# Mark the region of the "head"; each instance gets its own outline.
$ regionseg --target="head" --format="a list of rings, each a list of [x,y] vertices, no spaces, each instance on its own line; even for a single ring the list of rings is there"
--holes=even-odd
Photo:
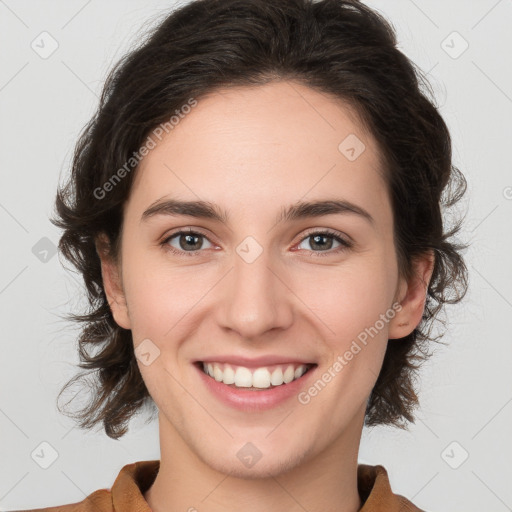
[[[287,458],[317,452],[354,424],[406,426],[419,402],[413,385],[418,369],[431,353],[433,324],[444,304],[461,301],[466,289],[466,270],[459,245],[452,241],[461,224],[444,229],[443,210],[461,199],[466,181],[452,164],[450,136],[419,70],[397,49],[393,28],[375,12],[355,0],[286,0],[273,5],[263,0],[201,0],[185,5],[163,20],[143,42],[116,65],[106,82],[98,110],[83,132],[76,147],[70,179],[57,193],[55,224],[64,229],[59,248],[83,275],[92,312],[71,316],[84,324],[79,339],[82,368],[96,371],[92,399],[76,416],[84,428],[102,424],[110,438],[122,437],[133,414],[153,404],[188,444],[210,461],[223,459],[214,435],[200,437],[210,417],[187,394],[198,386],[196,362],[224,354],[295,356],[314,364],[319,379],[330,369],[332,378],[326,386],[298,397],[293,423],[269,440],[265,436],[284,411],[234,413],[215,402],[206,405],[212,417],[221,414],[234,446],[256,437],[265,450],[278,445]],[[136,355],[136,348],[146,340],[156,358],[147,366]],[[161,203],[170,199],[183,202],[202,201],[183,212],[183,205]]]

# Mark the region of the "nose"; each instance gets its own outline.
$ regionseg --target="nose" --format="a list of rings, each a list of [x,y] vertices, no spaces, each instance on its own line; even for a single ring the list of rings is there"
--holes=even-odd
[[[293,294],[289,287],[284,266],[272,260],[264,250],[261,255],[254,261],[248,262],[236,252],[233,258],[233,266],[221,285],[221,296],[217,304],[217,319],[220,326],[225,329],[235,331],[242,339],[253,340],[262,336],[268,331],[275,329],[286,329],[293,323]]]

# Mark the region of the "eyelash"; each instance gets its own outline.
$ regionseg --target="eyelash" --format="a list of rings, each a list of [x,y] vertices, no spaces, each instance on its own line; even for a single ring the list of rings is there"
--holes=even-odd
[[[353,243],[343,238],[335,231],[329,229],[325,229],[320,231],[312,231],[307,233],[299,242],[299,245],[308,238],[318,235],[331,237],[336,241],[342,245],[334,250],[320,251],[310,251],[313,257],[322,257],[330,255],[337,254],[352,248]],[[201,250],[191,251],[184,251],[178,250],[168,244],[169,241],[178,235],[197,235],[205,238],[209,240],[207,236],[201,232],[190,229],[188,230],[182,230],[172,234],[163,240],[160,244],[163,249],[179,256],[193,257],[198,255],[202,252]]]

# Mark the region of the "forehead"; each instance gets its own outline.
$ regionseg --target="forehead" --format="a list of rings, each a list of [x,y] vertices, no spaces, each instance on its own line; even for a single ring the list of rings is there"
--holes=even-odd
[[[230,210],[258,212],[302,200],[337,196],[377,207],[386,206],[387,198],[382,166],[376,141],[363,127],[355,111],[339,99],[294,82],[284,81],[249,87],[235,87],[218,90],[197,100],[197,105],[181,116],[180,120],[142,160],[136,173],[130,200],[139,213],[150,203],[168,194],[183,199],[204,199],[228,206]]]

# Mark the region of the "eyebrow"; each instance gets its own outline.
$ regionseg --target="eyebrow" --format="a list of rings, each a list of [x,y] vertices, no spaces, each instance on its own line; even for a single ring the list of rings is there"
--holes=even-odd
[[[318,217],[327,215],[344,214],[354,214],[363,218],[373,225],[375,221],[368,211],[357,205],[345,200],[336,199],[334,200],[321,200],[295,203],[283,209],[276,219],[276,224],[285,221],[292,221],[301,219]],[[160,199],[151,204],[143,213],[141,217],[141,222],[149,219],[158,215],[175,216],[183,215],[198,218],[215,220],[227,224],[230,214],[225,210],[221,209],[213,203],[206,201],[186,201],[174,199]]]

